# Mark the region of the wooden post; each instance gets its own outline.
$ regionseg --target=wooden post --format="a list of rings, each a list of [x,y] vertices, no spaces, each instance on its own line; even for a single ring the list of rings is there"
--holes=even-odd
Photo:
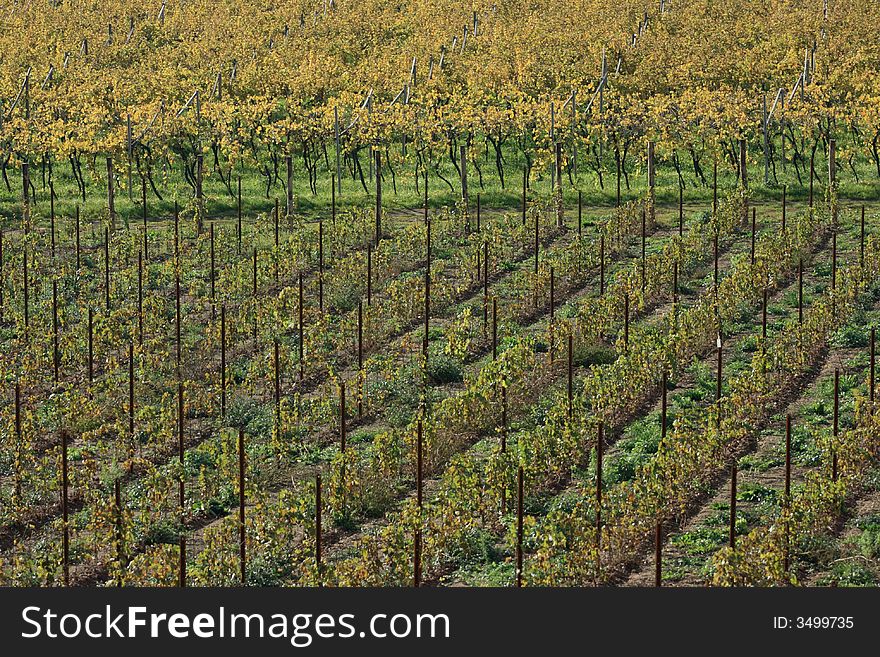
[[[488,261],[488,241],[484,239],[483,248],[483,304],[484,326],[484,335],[488,330]]]
[[[722,394],[722,377],[723,361],[722,344],[721,333],[719,332],[717,340],[717,365],[716,388],[716,403],[719,403],[719,421],[720,419],[720,401]]]
[[[238,443],[239,479],[238,495],[239,499],[239,539],[240,561],[240,581],[243,587],[247,584],[246,547],[245,502],[245,461],[244,430],[239,428]]]
[[[718,203],[718,195],[717,172],[717,154],[715,154],[713,161],[713,201],[712,210],[713,218],[717,215]]]
[[[729,545],[731,549],[735,549],[736,533],[735,525],[736,521],[737,486],[737,465],[735,457],[731,465],[731,482],[730,505],[729,538]]]
[[[28,255],[27,234],[23,246],[23,293],[24,315],[24,325],[25,339],[27,339],[29,324],[29,284],[28,261]]]
[[[830,139],[828,146],[828,160],[829,172],[828,185],[832,195],[830,201],[832,205],[832,224],[836,229],[838,216],[837,213],[837,204],[833,196],[836,190],[836,139]]]

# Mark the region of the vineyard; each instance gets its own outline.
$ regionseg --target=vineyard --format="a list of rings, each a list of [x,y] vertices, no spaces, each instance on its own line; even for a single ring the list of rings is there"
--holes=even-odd
[[[875,333],[880,306],[880,5],[864,0],[661,0],[483,1],[215,0],[0,0],[0,586],[880,586],[880,427],[875,380]]]

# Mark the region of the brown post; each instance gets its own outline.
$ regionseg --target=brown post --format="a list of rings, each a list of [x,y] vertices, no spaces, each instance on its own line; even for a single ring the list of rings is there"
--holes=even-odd
[[[276,337],[273,341],[273,359],[274,381],[274,402],[276,415],[280,414],[280,350],[279,341]]]
[[[54,260],[55,254],[56,243],[55,226],[55,209],[54,204],[55,196],[53,184],[50,181],[50,234],[51,256]]]
[[[716,403],[720,402],[722,394],[722,380],[723,358],[721,333],[719,332],[717,340],[717,365],[716,388]],[[720,420],[720,403],[719,405],[719,422]]]

